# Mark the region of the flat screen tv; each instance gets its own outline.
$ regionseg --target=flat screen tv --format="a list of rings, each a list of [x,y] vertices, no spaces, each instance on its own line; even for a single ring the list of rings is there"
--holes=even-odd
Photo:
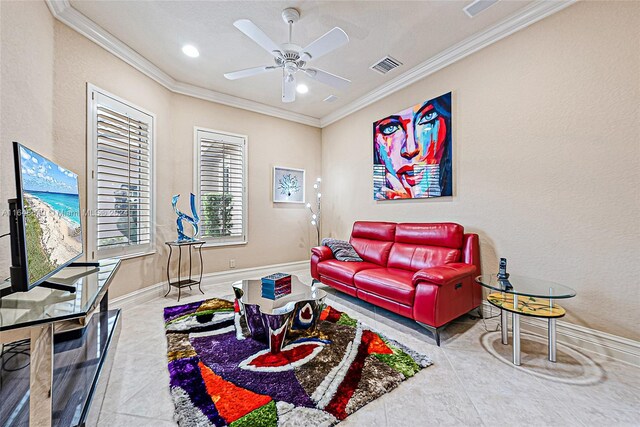
[[[10,201],[12,253],[11,287],[14,292],[27,291],[36,286],[42,284],[53,275],[83,255],[83,242],[78,180],[77,174],[51,161],[21,144],[13,142],[16,178],[17,198]]]

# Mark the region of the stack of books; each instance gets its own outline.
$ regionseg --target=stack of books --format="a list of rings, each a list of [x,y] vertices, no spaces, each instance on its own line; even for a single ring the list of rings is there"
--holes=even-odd
[[[261,278],[262,286],[262,297],[267,299],[276,300],[291,293],[291,275],[283,273],[277,273]]]

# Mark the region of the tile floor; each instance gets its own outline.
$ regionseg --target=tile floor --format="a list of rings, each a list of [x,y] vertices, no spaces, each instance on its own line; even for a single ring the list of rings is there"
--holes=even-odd
[[[438,348],[429,333],[411,321],[325,287],[330,294],[328,302],[391,337],[431,357],[435,364],[401,384],[398,388],[366,406],[339,425],[347,426],[504,425],[564,426],[607,425],[640,426],[640,368],[580,351],[558,344],[558,363],[547,362],[546,340],[524,333],[522,337],[522,367],[511,365],[511,347],[501,345],[497,318],[481,320],[466,316],[449,325],[442,333],[442,346]],[[162,310],[164,306],[176,305],[174,290],[169,297],[155,299],[140,306],[123,309],[122,328],[99,422],[99,426],[151,426],[158,427],[176,425],[173,421],[173,405],[169,392]],[[230,283],[205,286],[203,296],[196,291],[186,293],[180,303],[194,302],[207,297],[231,297]],[[297,273],[301,279],[311,282],[307,271]]]

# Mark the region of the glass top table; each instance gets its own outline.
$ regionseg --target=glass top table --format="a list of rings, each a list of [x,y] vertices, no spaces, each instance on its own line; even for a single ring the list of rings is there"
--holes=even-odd
[[[497,274],[485,274],[477,277],[476,282],[485,287],[495,291],[518,295],[542,298],[557,299],[570,298],[576,296],[576,291],[569,287],[551,281],[510,274],[507,280],[497,278]]]
[[[565,315],[566,311],[554,301],[558,299],[566,299],[576,296],[576,291],[570,287],[550,281],[510,274],[507,279],[499,279],[497,274],[484,274],[476,277],[476,282],[480,285],[493,291],[487,297],[488,302],[501,310],[501,331],[503,344],[508,344],[508,312],[512,314],[513,360],[514,365],[520,365],[520,326],[519,319],[521,315],[548,319],[548,333],[549,361],[556,362],[556,319]]]
[[[297,276],[291,275],[291,293],[281,298],[273,300],[262,297],[262,285],[261,280],[244,280],[233,283],[232,287],[240,307],[240,313],[249,331],[249,335],[256,340],[267,342],[271,353],[276,354],[282,350],[286,339],[305,335],[309,336],[315,334],[317,324],[324,306],[324,301],[327,295],[324,290],[316,288],[314,279],[311,285],[304,284]]]
[[[37,286],[27,292],[17,292],[0,298],[0,331],[4,331],[77,318],[85,316],[95,308],[107,291],[109,283],[120,265],[119,259],[105,259],[100,262],[99,271],[80,278],[73,284],[77,291],[73,294],[66,291],[55,290]],[[0,287],[11,286],[8,282],[0,283]]]
[[[241,289],[242,293],[239,297],[240,302],[244,304],[258,305],[262,314],[280,315],[285,314],[294,310],[296,303],[307,300],[318,300],[323,299],[328,295],[325,291],[317,288],[313,285],[304,284],[297,276],[291,276],[291,293],[283,297],[276,300],[267,299],[262,297],[261,280],[244,280],[233,283],[234,289]]]

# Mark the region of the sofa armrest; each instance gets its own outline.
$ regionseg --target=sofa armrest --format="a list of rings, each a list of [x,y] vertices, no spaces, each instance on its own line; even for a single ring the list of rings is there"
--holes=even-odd
[[[323,261],[334,258],[333,254],[330,248],[326,246],[320,246],[316,247],[313,247],[311,250],[312,254],[317,256],[318,258],[318,262]]]
[[[320,280],[320,276],[317,269],[318,263],[324,261],[329,260],[334,258],[333,254],[329,247],[325,246],[319,246],[311,249],[312,254],[311,255],[310,265],[311,275],[315,280]]]
[[[462,263],[451,263],[445,265],[423,269],[416,272],[412,278],[412,282],[414,286],[422,282],[426,282],[442,286],[446,285],[453,282],[458,282],[462,279],[475,274],[476,268],[474,265]]]

